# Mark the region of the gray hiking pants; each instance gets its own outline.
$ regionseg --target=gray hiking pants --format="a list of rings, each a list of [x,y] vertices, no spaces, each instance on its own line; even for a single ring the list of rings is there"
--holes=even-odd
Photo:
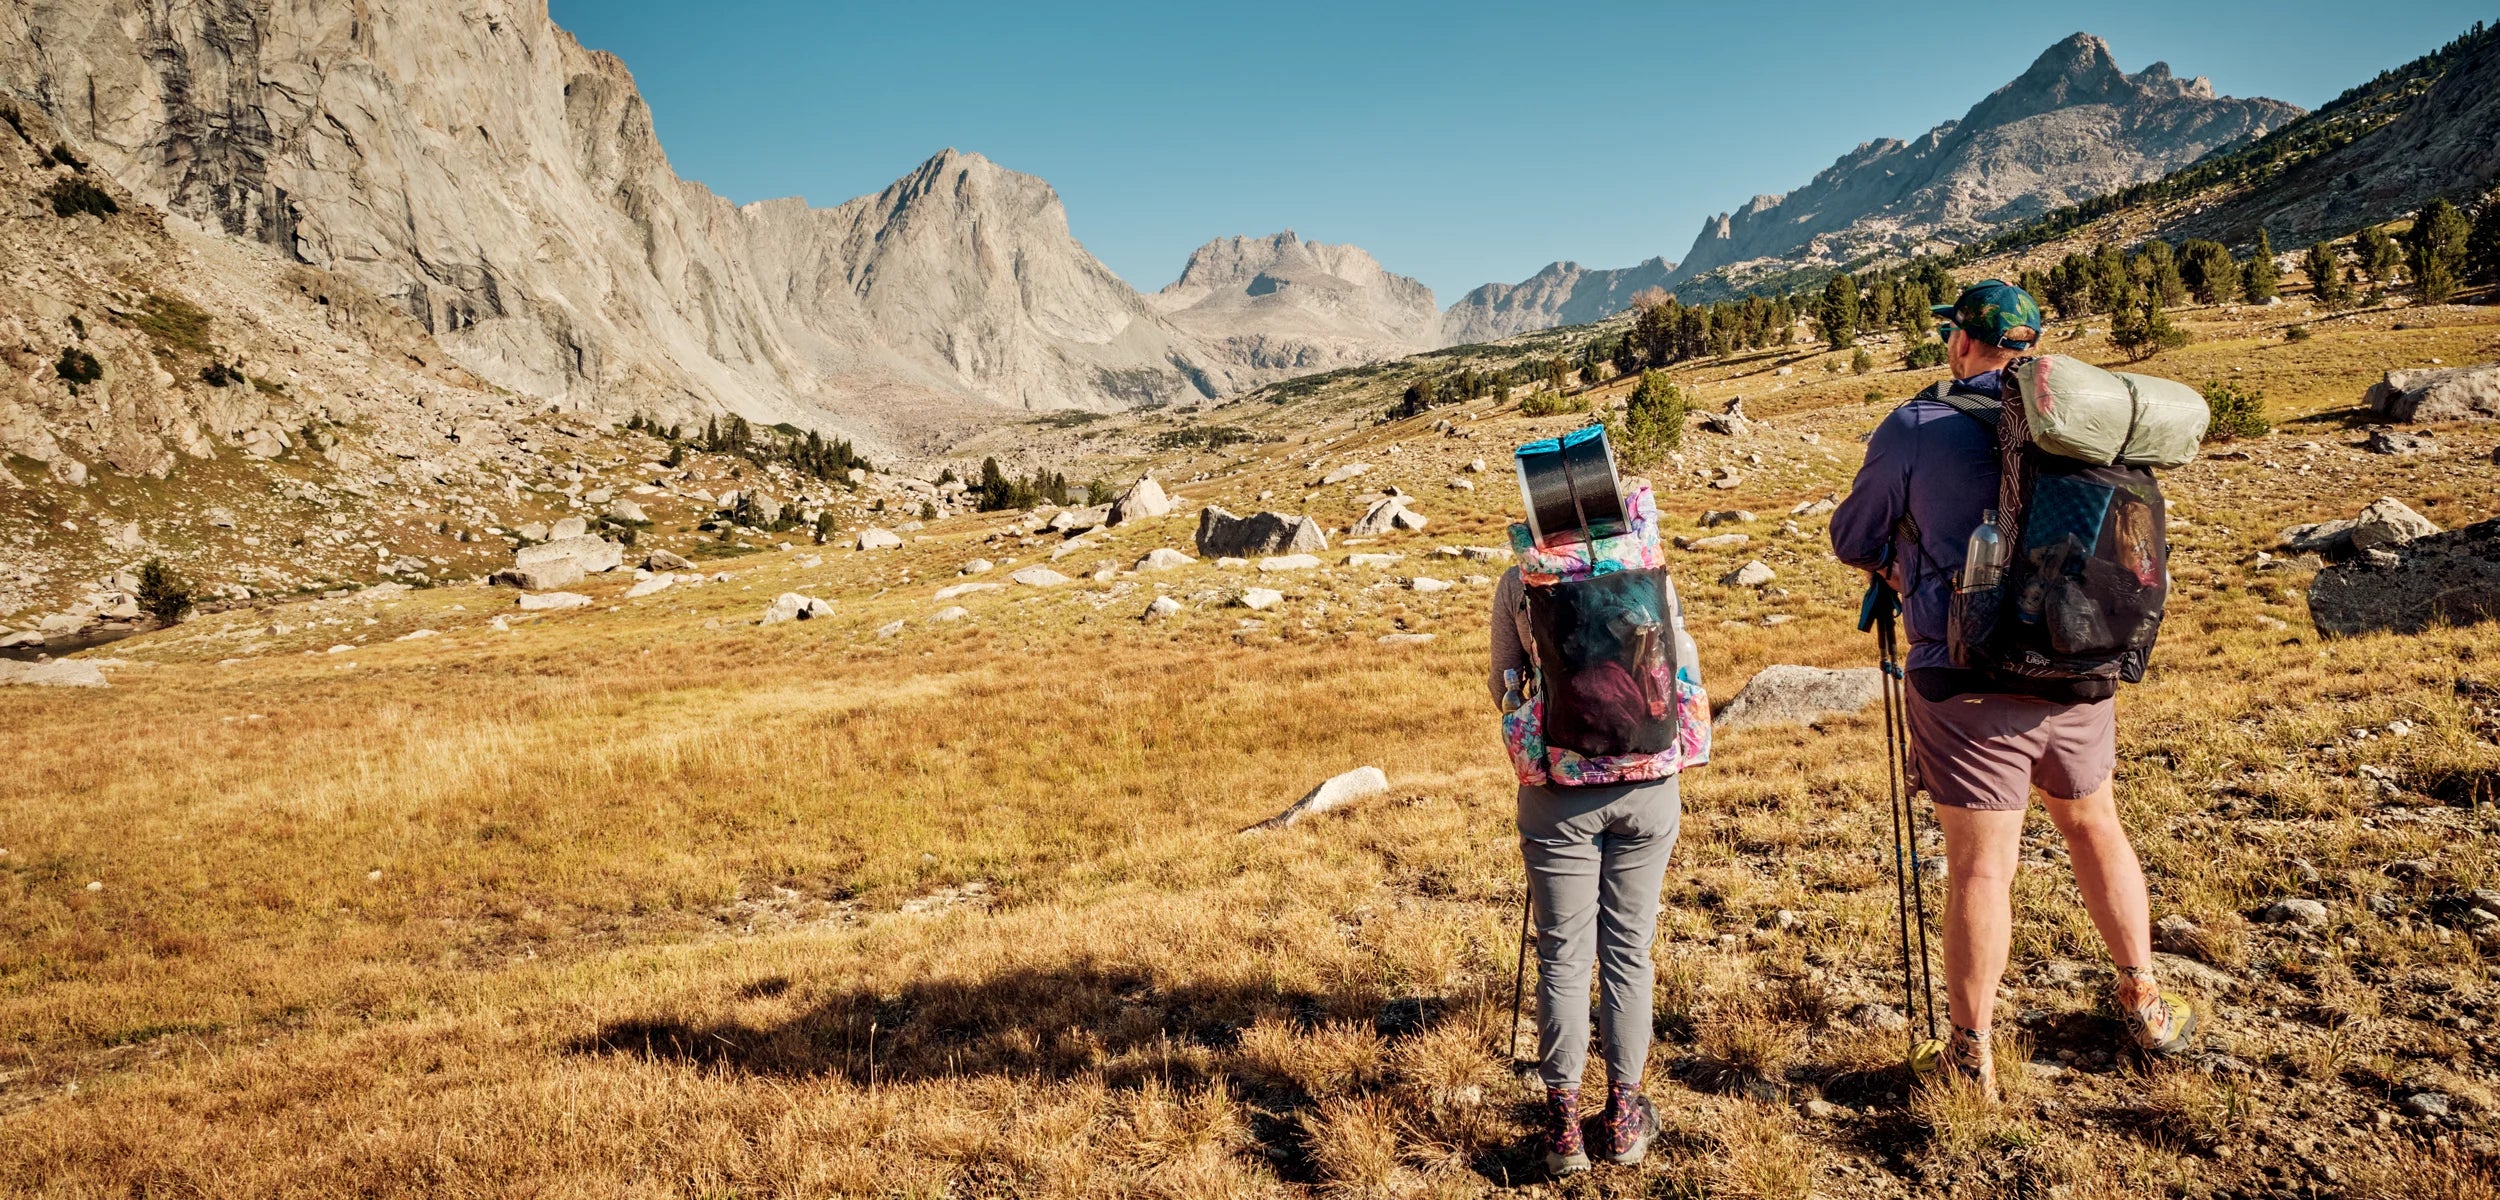
[[[1611,1082],[1638,1084],[1652,1037],[1653,942],[1664,874],[1680,828],[1679,781],[1670,779],[1609,787],[1520,786],[1517,822],[1532,895],[1537,937],[1539,1062],[1542,1079],[1548,1088],[1579,1087],[1585,1067],[1590,1030],[1592,969],[1603,974],[1598,1030]]]

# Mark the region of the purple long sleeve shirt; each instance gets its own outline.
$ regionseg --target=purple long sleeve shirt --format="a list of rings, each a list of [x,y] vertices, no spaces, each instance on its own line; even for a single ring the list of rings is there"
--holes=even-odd
[[[1899,406],[1876,427],[1851,490],[1834,511],[1829,531],[1836,557],[1850,566],[1882,574],[1904,598],[1910,644],[1907,670],[1951,667],[1946,640],[1950,603],[1971,532],[1997,503],[2000,477],[1993,427],[1959,412],[1939,400],[1917,398]],[[1992,371],[1958,382],[1957,390],[2002,398],[2000,373]]]

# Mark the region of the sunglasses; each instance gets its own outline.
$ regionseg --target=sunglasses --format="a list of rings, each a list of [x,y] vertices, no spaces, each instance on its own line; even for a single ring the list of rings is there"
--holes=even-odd
[[[1941,341],[1949,342],[1952,334],[1960,327],[1955,323],[1948,322],[1937,325],[1936,329],[1937,335]]]

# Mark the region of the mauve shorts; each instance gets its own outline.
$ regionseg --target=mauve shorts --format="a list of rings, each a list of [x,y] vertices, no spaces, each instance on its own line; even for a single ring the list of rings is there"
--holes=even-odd
[[[1930,703],[1911,687],[1907,691],[1907,717],[1913,743],[1914,789],[1924,788],[1938,804],[1977,810],[2020,811],[2028,807],[2030,790],[2035,786],[2052,799],[2079,799],[2112,777],[2115,763],[2114,698],[2083,704],[2061,704],[2020,695],[1968,694]]]

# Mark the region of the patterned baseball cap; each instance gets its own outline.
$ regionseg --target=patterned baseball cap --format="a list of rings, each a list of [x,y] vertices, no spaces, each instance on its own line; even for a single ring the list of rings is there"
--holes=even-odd
[[[1976,339],[2005,349],[2028,350],[2037,342],[2045,325],[2045,315],[2036,300],[2021,287],[1991,278],[1966,288],[1954,304],[1934,306],[1931,311],[1936,317],[1948,320]]]

